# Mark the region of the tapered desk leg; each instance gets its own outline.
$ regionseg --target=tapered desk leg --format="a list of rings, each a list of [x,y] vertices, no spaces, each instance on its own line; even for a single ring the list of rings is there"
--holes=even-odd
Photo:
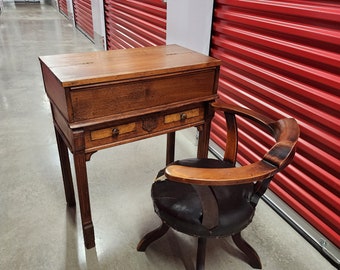
[[[74,160],[77,183],[79,202],[81,217],[84,240],[86,248],[91,248],[95,246],[94,231],[91,215],[89,193],[87,175],[86,166],[85,153],[78,152],[74,154]]]
[[[81,216],[82,226],[84,238],[85,246],[88,249],[94,247],[95,245],[94,229],[92,220],[91,215],[90,203],[88,183],[87,173],[86,166],[86,159],[84,145],[84,136],[83,131],[78,131],[73,133],[74,137],[75,147],[76,148],[73,154],[77,184],[77,186]]]
[[[174,161],[175,151],[175,132],[172,132],[167,134],[167,141],[166,158],[166,165],[167,165]]]
[[[205,114],[205,123],[202,125],[198,127],[199,135],[198,143],[197,156],[199,158],[207,158],[208,156],[209,147],[210,131],[211,125],[211,121],[214,115],[214,112],[210,106],[211,105],[207,105],[206,111]]]
[[[210,123],[208,122],[198,128],[199,134],[198,142],[197,155],[198,158],[206,158],[208,155],[209,146],[210,130]]]
[[[75,132],[74,134],[75,144],[79,149],[73,154],[74,160],[77,184],[78,193],[80,210],[81,214],[82,226],[85,244],[86,248],[91,248],[95,246],[94,230],[91,215],[88,184],[87,174],[86,167],[86,160],[85,153],[83,145],[83,135],[82,131],[80,132]],[[56,137],[58,148],[61,166],[64,185],[66,199],[68,206],[75,206],[75,196],[70,165],[68,149],[62,137],[57,129],[55,129]]]
[[[62,172],[64,187],[66,200],[69,207],[75,206],[75,197],[73,184],[71,171],[69,158],[68,149],[63,140],[57,129],[55,128],[56,139],[58,148],[60,161]]]

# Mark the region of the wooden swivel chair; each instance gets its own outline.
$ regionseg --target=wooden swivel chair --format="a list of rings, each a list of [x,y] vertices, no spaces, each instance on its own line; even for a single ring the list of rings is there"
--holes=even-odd
[[[158,239],[168,231],[169,227],[186,234],[198,237],[198,244],[196,264],[196,269],[204,269],[206,240],[209,237],[222,237],[231,236],[237,247],[247,256],[249,264],[254,268],[262,268],[260,259],[256,252],[241,236],[241,231],[251,223],[257,203],[266,190],[273,176],[284,169],[293,160],[296,145],[299,135],[299,128],[295,119],[287,118],[276,121],[250,110],[225,104],[221,102],[216,102],[211,105],[215,111],[219,110],[224,112],[227,124],[227,136],[225,154],[223,160],[203,158],[195,158],[176,161],[168,166],[157,175],[162,179],[153,183],[151,193],[155,211],[162,221],[162,225],[155,230],[145,235],[138,245],[137,251],[145,251],[149,244]],[[276,141],[262,159],[254,163],[240,167],[236,167],[238,133],[235,115],[249,119],[263,127],[274,137]]]

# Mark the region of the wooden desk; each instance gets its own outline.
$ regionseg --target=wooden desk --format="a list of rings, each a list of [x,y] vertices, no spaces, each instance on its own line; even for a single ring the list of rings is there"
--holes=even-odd
[[[46,92],[50,100],[58,147],[64,184],[66,199],[68,206],[75,206],[75,199],[68,153],[68,148],[72,152],[74,160],[75,170],[84,239],[86,248],[95,247],[94,230],[91,214],[86,164],[92,154],[98,150],[162,134],[168,134],[166,163],[172,162],[174,158],[174,147],[175,131],[194,126],[198,127],[199,133],[198,157],[207,157],[211,114],[208,104],[216,98],[220,61],[175,45],[164,46],[60,55],[44,56],[39,58]]]

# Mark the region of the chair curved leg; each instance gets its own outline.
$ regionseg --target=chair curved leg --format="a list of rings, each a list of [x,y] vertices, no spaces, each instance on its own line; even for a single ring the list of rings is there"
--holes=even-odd
[[[199,237],[198,240],[197,256],[196,261],[196,270],[204,270],[205,266],[205,259],[206,245],[207,239],[205,238]]]
[[[259,257],[257,253],[242,237],[240,232],[232,236],[232,238],[237,247],[248,257],[248,262],[251,267],[258,269],[262,269],[262,265]]]
[[[146,234],[140,241],[137,246],[137,251],[145,251],[148,246],[153,242],[160,238],[161,237],[169,230],[169,226],[162,222],[161,226],[160,226],[156,229]]]

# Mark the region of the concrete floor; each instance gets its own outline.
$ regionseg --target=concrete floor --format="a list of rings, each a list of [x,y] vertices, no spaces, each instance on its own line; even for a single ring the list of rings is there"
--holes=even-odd
[[[82,34],[73,28],[71,23],[51,6],[43,4],[24,4],[16,5],[5,2],[5,10],[0,16],[0,180],[1,187],[0,208],[0,269],[148,269],[194,269],[196,242],[193,238],[171,231],[158,241],[153,243],[145,253],[136,252],[136,245],[143,234],[159,225],[159,220],[154,213],[150,197],[150,186],[157,170],[163,166],[165,161],[165,137],[162,136],[101,151],[93,155],[88,165],[89,184],[93,219],[95,228],[96,247],[89,250],[84,249],[78,208],[68,209],[65,202],[58,156],[49,104],[45,94],[37,56],[95,50],[95,46]],[[263,269],[315,270],[335,268],[264,203],[260,202],[257,213],[252,224],[246,229],[243,235],[259,253],[263,264]],[[208,240],[206,269],[251,269],[242,259],[242,255],[228,239]],[[195,130],[189,130],[178,133],[176,158],[195,156]]]

